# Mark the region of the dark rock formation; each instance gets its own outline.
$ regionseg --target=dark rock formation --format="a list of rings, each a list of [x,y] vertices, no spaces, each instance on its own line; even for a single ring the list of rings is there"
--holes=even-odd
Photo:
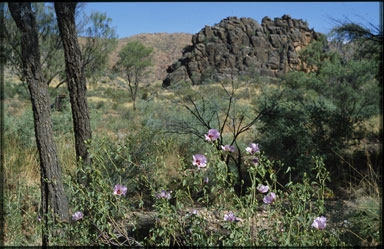
[[[166,87],[172,84],[183,81],[194,85],[207,83],[241,75],[251,75],[255,73],[262,75],[276,77],[281,75],[291,70],[296,70],[300,69],[300,61],[297,52],[306,46],[313,40],[318,40],[321,35],[308,27],[307,23],[299,19],[292,19],[289,15],[285,15],[281,18],[276,18],[272,20],[268,17],[263,17],[261,25],[255,20],[250,18],[246,18],[228,17],[212,27],[206,26],[198,33],[192,36],[192,45],[184,48],[182,57],[167,69],[168,74],[163,82],[163,86]]]

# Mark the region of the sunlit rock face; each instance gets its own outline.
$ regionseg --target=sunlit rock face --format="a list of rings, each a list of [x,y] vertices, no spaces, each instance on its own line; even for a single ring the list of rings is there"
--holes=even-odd
[[[166,87],[178,82],[186,82],[195,85],[204,84],[242,75],[253,75],[257,74],[266,76],[277,77],[291,70],[297,70],[301,68],[301,64],[297,52],[307,46],[311,41],[319,39],[322,35],[309,28],[307,23],[300,19],[292,19],[289,15],[285,15],[280,18],[276,18],[272,20],[268,17],[263,17],[261,25],[255,20],[250,18],[244,18],[230,17],[223,19],[220,23],[213,26],[206,26],[199,32],[192,36],[192,45],[184,48],[182,57],[166,69],[168,74],[163,82],[163,86]]]

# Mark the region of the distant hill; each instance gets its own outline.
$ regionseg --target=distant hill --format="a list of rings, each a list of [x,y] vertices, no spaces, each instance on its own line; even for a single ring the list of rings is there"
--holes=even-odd
[[[123,38],[118,40],[118,45],[116,50],[111,53],[110,60],[110,66],[117,62],[118,58],[118,53],[123,46],[132,41],[140,41],[145,46],[154,48],[153,57],[153,62],[154,66],[150,70],[151,72],[148,78],[148,82],[163,80],[167,74],[166,69],[179,58],[182,56],[182,52],[183,48],[187,46],[192,44],[192,34],[184,33],[155,33],[151,34],[145,33]]]
[[[119,39],[117,48],[110,54],[110,60],[109,64],[111,67],[117,62],[118,58],[118,53],[122,47],[131,41],[139,41],[148,47],[154,47],[153,58],[153,63],[155,65],[150,68],[150,73],[148,79],[145,79],[145,82],[151,82],[160,81],[164,80],[167,74],[166,70],[173,63],[182,56],[182,52],[183,48],[192,44],[192,34],[184,33],[145,33],[136,35]],[[5,67],[5,71],[7,75],[11,75],[15,76],[15,72],[12,71],[10,67]],[[79,44],[84,44],[86,40],[82,37],[78,37]]]

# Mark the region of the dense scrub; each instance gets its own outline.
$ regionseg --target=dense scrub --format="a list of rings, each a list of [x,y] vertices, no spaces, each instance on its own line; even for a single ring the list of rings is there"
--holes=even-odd
[[[76,163],[70,106],[68,102],[63,111],[52,111],[53,125],[73,220],[50,227],[50,243],[56,245],[191,245],[330,245],[377,245],[380,241],[381,176],[379,170],[381,152],[375,148],[380,142],[379,86],[376,77],[378,68],[375,61],[364,58],[342,59],[336,52],[316,53],[322,46],[319,42],[304,53],[317,70],[310,73],[294,72],[279,80],[257,76],[219,82],[215,84],[199,86],[176,85],[166,91],[157,83],[138,90],[135,112],[126,92],[106,81],[88,89],[91,125],[94,136],[90,150],[93,165],[85,167]],[[39,176],[39,162],[34,140],[32,112],[26,87],[7,76],[4,105],[5,157],[6,245],[40,245],[41,239]],[[82,186],[76,177],[80,173],[91,176],[89,186]],[[50,88],[51,102],[62,89]],[[248,125],[244,132],[237,132]]]

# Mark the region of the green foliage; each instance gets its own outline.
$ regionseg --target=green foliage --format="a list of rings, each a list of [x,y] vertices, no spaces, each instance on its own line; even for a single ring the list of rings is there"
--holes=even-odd
[[[147,48],[141,43],[137,41],[127,43],[120,51],[119,54],[119,61],[115,64],[115,69],[125,75],[130,82],[136,82],[142,80],[142,75],[143,77],[145,71],[148,67],[152,65],[152,59],[150,55],[153,51],[153,48]]]
[[[129,42],[120,50],[119,55],[119,59],[113,68],[114,72],[124,75],[128,82],[129,90],[133,104],[133,109],[136,110],[135,101],[140,82],[142,81],[147,72],[148,67],[152,66],[152,58],[151,53],[153,52],[153,48],[148,48],[138,41]]]
[[[372,55],[375,60],[380,60],[380,54],[382,47],[383,37],[379,27],[371,25],[371,28],[364,27],[356,23],[348,21],[344,22],[338,21],[338,26],[332,29],[330,34],[333,39],[342,41],[344,43],[357,43],[358,45],[356,56],[360,58],[372,59]]]
[[[142,118],[141,122],[141,126],[146,128],[150,132],[151,136],[156,135],[157,139],[162,139],[168,143],[172,143],[168,146],[175,146],[180,153],[179,157],[192,158],[194,148],[204,147],[205,143],[195,137],[193,134],[185,133],[181,130],[175,128],[175,126],[189,124],[193,125],[202,132],[206,132],[203,127],[199,126],[195,119],[181,108],[179,107],[173,108],[169,108],[169,104],[152,101],[140,101],[138,104],[138,109]],[[153,138],[149,138],[148,145],[151,146]]]
[[[353,210],[348,219],[352,225],[351,230],[355,231],[357,235],[360,239],[363,238],[362,244],[369,245],[374,245],[380,241],[380,228],[382,225],[382,217],[380,205],[380,200],[369,197],[361,197],[357,202],[357,206]]]
[[[337,217],[331,217],[325,198],[329,192],[330,175],[322,159],[312,155],[323,155],[328,168],[333,166],[331,158],[334,149],[339,152],[348,147],[352,140],[363,138],[365,133],[357,134],[355,129],[361,122],[378,114],[377,99],[376,62],[368,59],[357,59],[343,60],[336,54],[319,52],[324,48],[323,43],[318,43],[303,54],[303,58],[318,70],[309,74],[301,72],[289,73],[282,84],[263,84],[266,79],[255,74],[256,81],[262,86],[262,95],[256,97],[247,89],[237,91],[233,97],[234,103],[228,114],[238,122],[250,122],[257,115],[259,110],[270,110],[263,113],[262,124],[256,123],[248,130],[254,132],[256,137],[246,135],[236,138],[237,149],[244,151],[245,146],[251,141],[258,141],[263,152],[256,154],[260,161],[257,165],[252,163],[253,157],[244,155],[240,164],[245,180],[243,195],[236,194],[235,187],[238,182],[238,173],[234,164],[225,162],[227,154],[203,139],[195,139],[206,133],[207,129],[199,120],[181,106],[174,106],[157,95],[153,98],[149,91],[138,92],[142,98],[137,101],[138,112],[133,112],[122,105],[125,93],[119,90],[97,89],[90,91],[88,95],[113,99],[114,105],[103,101],[90,104],[92,127],[104,132],[96,132],[90,149],[93,163],[90,167],[66,165],[69,175],[66,179],[66,189],[71,201],[71,215],[77,211],[84,211],[84,219],[54,225],[50,220],[51,245],[124,245],[239,246],[258,246],[275,245],[298,246],[339,246],[352,241],[340,239],[342,230],[334,224]],[[25,156],[21,152],[29,149],[33,156],[33,118],[30,106],[21,112],[24,103],[12,101],[5,108],[5,134],[8,141],[13,141],[20,150],[5,154],[18,157],[10,166],[14,179],[7,177],[7,190],[5,194],[7,243],[15,246],[40,243],[42,226],[37,219],[37,211],[26,210],[25,206],[37,208],[39,199],[39,188],[32,188],[17,180],[15,174],[26,170],[19,165],[31,165],[22,160]],[[180,97],[180,104],[186,104],[190,96],[194,100],[188,107],[195,105],[203,120],[209,122],[212,127],[219,127],[227,110],[229,97],[223,88],[211,85],[199,86],[200,92],[194,91],[195,86],[181,84],[170,87],[174,95]],[[379,198],[360,198],[348,219],[352,223],[348,229],[370,245],[380,241],[380,205]],[[72,118],[68,106],[65,111],[52,113],[53,125],[57,138],[65,134],[72,137]],[[137,220],[131,214],[135,211],[152,211],[155,221],[149,234],[137,234]],[[20,85],[8,84],[5,93],[7,101],[28,98],[28,92]],[[263,203],[264,194],[258,191],[259,184],[268,185],[277,197],[271,206]],[[208,157],[208,166],[198,171],[192,164],[192,155],[197,153],[204,154]],[[311,227],[313,219],[323,215],[330,219],[325,230],[317,230]],[[112,194],[115,183],[127,186],[127,195],[118,197]],[[96,15],[94,22],[100,21],[98,30],[107,29],[108,18]],[[163,189],[172,191],[170,200],[156,198],[156,194]],[[90,184],[86,187],[78,183],[79,173],[89,176]],[[231,131],[222,133],[222,144],[230,143],[233,137]],[[224,221],[224,214],[231,212],[240,219],[234,222]],[[254,109],[238,100],[253,98]],[[117,139],[105,137],[99,138],[110,133],[117,135]],[[244,77],[249,84],[252,79]]]
[[[44,3],[32,3],[32,9],[35,13],[36,20],[39,34],[39,43],[40,47],[42,71],[47,83],[51,82],[52,78],[56,76],[64,70],[64,55],[61,49],[62,46],[54,10],[52,5]],[[21,81],[24,81],[22,66],[20,33],[17,28],[11,16],[8,8],[6,8],[5,25],[4,29],[6,36],[5,50],[6,50],[8,66],[14,71]]]
[[[107,67],[109,54],[117,45],[116,37],[114,28],[110,27],[111,19],[104,14],[93,12],[89,17],[84,14],[80,16],[80,11],[78,7],[76,15],[80,18],[76,18],[77,24],[77,30],[79,35],[84,34],[86,42],[81,47],[84,68],[86,77],[94,80],[105,74]],[[54,9],[52,4],[46,3],[33,3],[32,8],[35,13],[39,35],[39,42],[41,57],[41,62],[43,74],[48,85],[56,76],[61,80],[65,80],[65,71],[64,54]],[[22,82],[23,80],[20,40],[20,35],[7,7],[4,30],[6,35],[5,49],[7,57],[8,65],[17,75]],[[87,27],[84,31],[83,27]]]
[[[104,90],[104,95],[110,98],[111,98],[114,103],[120,104],[126,101],[126,95],[127,95],[124,91],[118,90],[112,88],[108,88]]]
[[[88,23],[87,27],[84,32],[86,43],[81,47],[82,53],[82,57],[84,61],[85,72],[85,76],[91,80],[91,82],[96,82],[100,78],[105,75],[108,69],[108,61],[110,53],[117,47],[117,37],[115,33],[115,28],[110,27],[112,19],[108,17],[105,13],[93,12],[87,19]]]
[[[4,98],[7,99],[16,98],[18,99],[29,100],[30,97],[28,88],[26,84],[27,83],[18,84],[14,82],[6,81],[5,80],[4,91]]]
[[[88,168],[78,165],[66,180],[68,195],[71,202],[71,215],[77,211],[84,211],[84,219],[60,224],[56,227],[50,223],[51,245],[118,245],[122,246],[153,245],[169,245],[252,246],[281,245],[294,246],[337,246],[344,245],[340,238],[340,230],[334,230],[333,218],[329,216],[330,210],[325,207],[325,199],[329,174],[320,158],[311,158],[308,162],[309,173],[295,181],[289,181],[285,187],[281,181],[284,168],[281,163],[268,159],[263,152],[257,154],[259,165],[252,164],[253,157],[247,156],[243,158],[241,167],[250,180],[243,195],[238,196],[234,188],[237,179],[236,173],[229,170],[231,166],[226,164],[221,157],[226,154],[216,149],[214,144],[210,144],[193,136],[166,135],[164,124],[171,118],[179,118],[189,122],[193,120],[190,114],[181,108],[169,108],[168,102],[147,101],[139,100],[137,113],[130,113],[132,122],[121,122],[121,118],[115,118],[113,122],[108,123],[108,131],[115,123],[120,123],[113,132],[126,132],[125,136],[116,140],[107,138],[98,139],[101,135],[96,133],[91,149],[93,164]],[[138,220],[130,214],[138,210],[150,210],[155,221],[149,233],[138,232]],[[211,94],[212,103],[205,103],[206,119],[224,106],[225,100]],[[257,189],[259,184],[268,185],[277,196],[275,203],[268,205],[263,203],[263,195]],[[209,160],[206,168],[198,170],[192,165],[192,155],[198,153],[205,154]],[[317,230],[311,227],[313,220],[322,214],[329,219],[325,230]],[[13,200],[14,218],[9,224],[12,228],[19,229],[23,221],[16,211],[20,209]],[[77,178],[78,172],[88,172],[91,182],[88,188],[80,185]],[[114,184],[121,184],[127,187],[127,195],[118,197],[112,194]],[[104,113],[103,108],[91,112],[94,122],[106,123],[100,113]],[[156,194],[163,189],[172,191],[170,200],[156,199]],[[66,113],[55,112],[53,116],[61,114],[55,122],[71,125]],[[232,211],[240,220],[234,222],[224,221],[224,215]],[[249,108],[241,109],[239,104],[235,110],[244,115],[249,115]],[[23,234],[14,232],[9,235],[13,238],[25,238]],[[239,149],[244,151],[245,142],[238,138]],[[286,108],[295,115],[300,112],[287,105]],[[279,90],[271,88],[271,92],[279,96]],[[359,236],[369,236],[370,226],[366,233],[359,234]],[[202,112],[204,105],[200,101],[198,107]],[[169,160],[169,154],[176,155],[174,160]],[[217,88],[204,86],[208,91]],[[14,245],[22,244],[19,239]],[[224,142],[231,138],[224,136]],[[197,210],[197,214],[192,213],[193,208]],[[39,234],[34,234],[37,242]],[[207,176],[210,182],[205,182]]]
[[[276,106],[275,110],[262,118],[263,125],[260,130],[260,138],[267,154],[273,158],[282,160],[285,164],[295,167],[301,175],[309,170],[307,166],[312,156],[317,155],[323,156],[330,167],[334,166],[338,159],[335,153],[339,154],[350,146],[351,141],[363,139],[364,134],[356,132],[356,127],[361,125],[363,121],[379,113],[379,89],[375,76],[377,72],[376,61],[363,59],[358,60],[342,61],[337,53],[331,51],[323,52],[321,43],[315,42],[302,52],[302,57],[307,63],[316,67],[317,71],[307,74],[300,72],[294,72],[288,73],[277,89],[264,89],[263,96],[255,101],[257,106]]]
[[[53,131],[55,132],[56,136],[63,135],[68,136],[72,136],[73,132],[73,123],[71,110],[69,100],[68,100],[63,104],[65,105],[64,110],[59,112],[57,111],[52,111],[51,115],[53,127]]]
[[[307,68],[312,68],[314,67],[319,68],[321,67],[323,62],[327,60],[333,61],[336,59],[337,55],[334,53],[330,52],[328,46],[327,41],[325,36],[321,36],[319,40],[311,42],[306,48],[301,51],[300,52],[299,56],[301,60],[301,61],[305,63]]]
[[[132,218],[127,221],[128,214],[132,211],[126,195],[114,195],[113,193],[115,184],[130,186],[133,184],[127,182],[124,176],[128,174],[131,168],[120,165],[116,165],[117,160],[123,160],[130,164],[130,158],[111,151],[103,141],[98,141],[98,145],[92,153],[92,165],[85,167],[80,163],[74,173],[68,176],[66,180],[70,194],[72,215],[77,211],[81,211],[84,215],[84,218],[68,223],[61,223],[57,227],[53,227],[53,235],[55,229],[61,229],[67,232],[57,235],[50,238],[51,243],[58,245],[63,243],[75,246],[80,245],[97,245],[110,244],[123,245],[122,238],[131,243],[127,245],[136,245],[134,240],[131,240],[130,233],[125,229],[128,227],[135,228],[135,222]],[[80,175],[87,177],[88,182],[87,186],[80,184],[78,177]],[[129,194],[133,191],[129,189]]]
[[[21,146],[31,147],[35,144],[35,140],[34,125],[32,108],[28,108],[21,113],[20,116],[15,116],[9,112],[4,112],[4,133],[8,136],[18,140]],[[7,106],[4,107],[7,109]]]
[[[5,230],[7,239],[10,243],[7,245],[12,246],[29,246],[41,237],[40,229],[35,229],[39,227],[38,214],[38,205],[36,201],[39,199],[39,192],[38,186],[34,187],[17,184],[18,185],[12,185],[17,182],[15,179],[8,179],[9,186],[13,186],[14,190],[8,189],[4,192],[4,201],[5,221],[7,225]]]
[[[197,170],[187,165],[180,171],[184,176],[180,182],[177,190],[171,193],[171,199],[157,198],[154,207],[157,212],[155,225],[148,238],[149,245],[182,246],[200,245],[219,246],[249,246],[272,245],[303,246],[345,245],[338,239],[338,235],[326,230],[318,231],[310,227],[315,218],[321,215],[325,215],[324,200],[324,191],[328,174],[321,160],[316,157],[314,170],[316,174],[315,178],[304,177],[302,183],[289,183],[286,190],[277,188],[278,181],[275,173],[274,162],[267,159],[261,154],[256,155],[260,158],[258,165],[250,165],[250,161],[244,161],[245,165],[249,165],[248,170],[252,180],[252,186],[248,188],[248,193],[240,198],[235,194],[233,180],[227,177],[227,167],[213,146],[211,152],[206,154],[209,161],[207,167],[202,170]],[[263,195],[257,191],[258,184],[266,184],[278,196],[273,204],[262,204]],[[256,224],[251,221],[261,207],[267,212],[266,222],[261,222],[256,217]],[[239,220],[233,222],[224,220],[224,214],[232,210]],[[158,188],[152,187],[151,181],[146,181],[155,199]],[[206,207],[196,209],[195,213],[186,207]],[[209,183],[202,181],[209,174]],[[219,223],[221,226],[213,226],[212,223]],[[209,198],[213,193],[216,198]]]

